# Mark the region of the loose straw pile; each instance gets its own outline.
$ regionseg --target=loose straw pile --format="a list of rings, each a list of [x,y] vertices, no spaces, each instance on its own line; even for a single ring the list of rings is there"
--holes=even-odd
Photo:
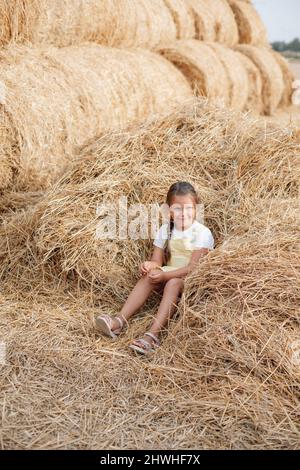
[[[150,204],[163,204],[167,188],[178,179],[191,181],[197,188],[205,206],[205,214],[216,233],[216,238],[226,230],[220,195],[224,193],[223,199],[228,198],[227,187],[232,184],[233,156],[236,150],[233,138],[237,125],[242,131],[244,123],[238,123],[236,116],[222,107],[217,110],[206,102],[201,101],[133,132],[93,139],[80,150],[71,170],[45,196],[32,215],[31,210],[19,216],[17,225],[29,224],[31,235],[23,235],[34,240],[34,246],[23,263],[25,271],[32,269],[32,257],[38,248],[39,254],[35,264],[43,263],[60,274],[65,273],[93,286],[100,284],[107,291],[119,296],[121,292],[127,292],[136,275],[136,265],[145,255],[149,246],[149,232],[145,240],[95,240],[96,230],[100,220],[97,214],[97,206],[104,203],[116,204],[117,215],[119,210],[118,201],[121,196],[126,196],[129,204],[145,204],[148,210]],[[12,244],[16,243],[12,234],[16,222],[13,218],[11,223],[4,227],[2,252],[3,270],[12,271],[22,269],[22,263],[16,253],[19,249],[14,250]],[[4,241],[8,237],[11,241],[9,247]],[[120,278],[124,279],[121,290]],[[201,128],[206,131],[199,134]]]
[[[215,41],[225,44],[229,46],[233,46],[237,44],[239,39],[238,36],[238,29],[233,12],[228,3],[227,0],[211,0],[208,2],[206,2],[212,14],[215,19]]]
[[[2,413],[4,436],[2,440],[4,448],[111,448],[122,444],[122,448],[224,448],[246,449],[299,448],[299,420],[297,388],[300,372],[297,363],[297,341],[299,337],[299,163],[300,147],[295,135],[272,124],[202,101],[196,103],[137,130],[93,139],[82,147],[66,176],[27,210],[5,218],[0,227],[1,321],[7,344],[7,365],[1,377],[1,388],[7,392],[6,405]],[[138,263],[149,256],[152,240],[98,240],[95,236],[100,219],[97,209],[101,203],[118,204],[119,196],[127,196],[129,204],[163,202],[169,183],[186,178],[195,185],[205,205],[205,222],[212,230],[218,245],[186,279],[184,293],[176,315],[163,335],[162,346],[151,360],[134,358],[128,350],[129,343],[147,330],[156,311],[159,297],[154,295],[116,343],[98,335],[93,328],[93,315],[101,312],[116,314],[136,280]],[[141,418],[148,435],[136,431],[137,408],[141,410]]]
[[[95,240],[96,230],[100,220],[97,214],[97,205],[103,203],[114,203],[119,214],[118,200],[121,195],[126,196],[129,204],[162,204],[169,185],[178,179],[191,181],[198,189],[205,208],[205,219],[215,235],[217,243],[239,226],[247,226],[256,199],[262,200],[274,197],[298,197],[300,176],[299,155],[299,144],[297,137],[288,132],[222,107],[217,108],[200,100],[184,109],[135,131],[93,139],[81,149],[70,170],[46,195],[31,216],[31,209],[18,219],[18,224],[25,224],[29,213],[29,224],[35,247],[29,250],[29,258],[23,264],[25,271],[32,269],[32,255],[38,250],[37,260],[34,264],[44,264],[59,274],[66,273],[91,286],[98,286],[117,295],[121,292],[115,278],[123,273],[128,291],[135,277],[137,261],[143,259],[149,247],[149,231],[144,240]],[[2,234],[2,270],[9,273],[23,268],[15,249],[6,243],[8,238],[13,244],[15,222],[13,218]],[[37,223],[32,224],[32,216]]]
[[[235,109],[244,110],[250,93],[248,76],[243,62],[238,54],[234,51],[217,43],[210,43],[208,44],[217,55],[222,64],[223,65],[228,77],[229,89],[229,106]]]

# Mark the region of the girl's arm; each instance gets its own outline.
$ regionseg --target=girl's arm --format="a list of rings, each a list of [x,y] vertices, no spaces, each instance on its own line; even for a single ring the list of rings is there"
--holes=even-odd
[[[184,267],[176,269],[177,270],[168,271],[163,273],[164,280],[167,281],[173,278],[182,278],[184,277],[192,271],[196,266],[201,258],[206,255],[209,251],[209,249],[207,248],[203,248],[195,250],[194,250],[191,256],[191,259],[188,265]]]
[[[154,263],[159,267],[160,267],[164,264],[163,263],[164,250],[158,247],[154,246],[154,248],[151,259],[150,261]]]

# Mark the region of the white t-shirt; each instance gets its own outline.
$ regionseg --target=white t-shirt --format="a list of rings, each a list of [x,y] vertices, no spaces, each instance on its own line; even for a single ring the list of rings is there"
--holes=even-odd
[[[191,226],[187,229],[183,231],[179,230],[174,227],[171,235],[171,239],[189,239],[193,250],[203,248],[214,249],[214,239],[210,229],[196,220],[195,220]],[[157,232],[155,237],[154,244],[156,246],[163,249],[168,239],[168,224],[163,224]]]

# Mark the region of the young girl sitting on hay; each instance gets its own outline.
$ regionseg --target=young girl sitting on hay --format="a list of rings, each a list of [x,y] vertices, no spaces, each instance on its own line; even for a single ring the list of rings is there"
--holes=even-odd
[[[205,226],[196,220],[196,205],[200,202],[193,186],[186,182],[177,182],[170,187],[167,194],[166,202],[169,208],[170,222],[162,225],[156,234],[153,253],[150,261],[143,262],[140,267],[140,278],[133,289],[118,315],[114,317],[106,315],[101,315],[96,318],[96,327],[105,335],[115,338],[120,334],[125,324],[127,325],[129,320],[145,302],[153,290],[162,293],[162,298],[154,321],[149,331],[145,333],[143,337],[136,340],[130,345],[131,349],[139,353],[146,354],[153,353],[160,344],[159,334],[172,316],[176,308],[176,304],[182,292],[184,283],[183,279],[196,265],[205,254],[214,247],[214,239],[210,230]]]

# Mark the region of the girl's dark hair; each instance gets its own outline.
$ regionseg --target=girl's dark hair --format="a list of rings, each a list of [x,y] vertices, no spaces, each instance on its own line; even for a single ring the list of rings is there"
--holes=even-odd
[[[166,202],[169,207],[171,207],[172,200],[174,196],[181,196],[190,195],[194,198],[195,204],[199,204],[199,198],[197,193],[194,187],[190,183],[183,181],[178,181],[170,186],[166,198]],[[168,238],[164,254],[164,258],[165,258],[164,262],[166,265],[170,258],[169,241],[171,237],[174,226],[174,220],[170,216],[168,231]]]

